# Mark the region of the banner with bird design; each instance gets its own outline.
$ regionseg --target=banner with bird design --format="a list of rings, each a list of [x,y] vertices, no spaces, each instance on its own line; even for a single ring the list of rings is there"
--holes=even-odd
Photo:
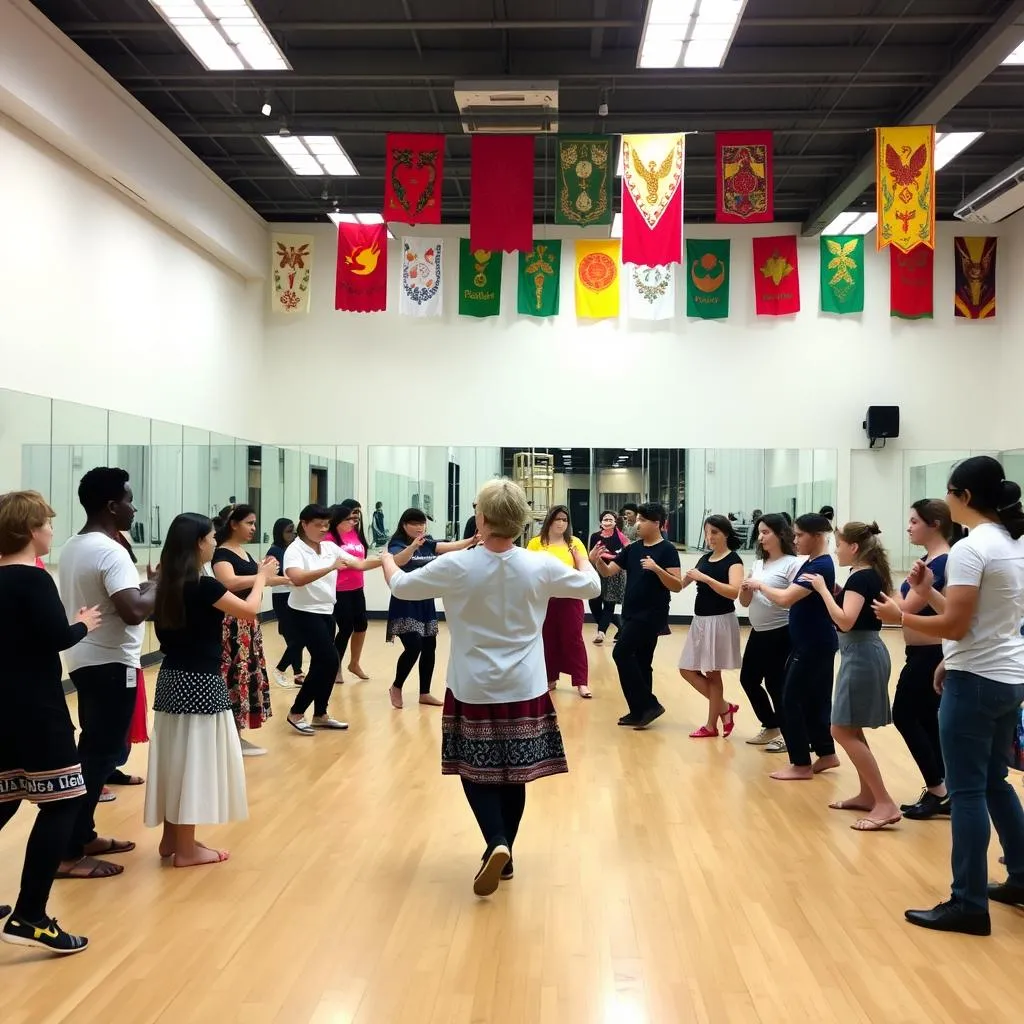
[[[337,260],[335,310],[364,313],[385,311],[387,303],[387,227],[383,224],[340,223],[338,227],[338,253]]]
[[[652,321],[669,320],[675,316],[676,306],[676,267],[669,265],[656,267],[628,266],[623,268],[623,275],[627,283],[627,314],[632,319]]]
[[[501,276],[502,272],[502,253],[489,250],[472,249],[469,239],[463,238],[460,242],[458,314],[463,316],[490,317],[500,315]]]
[[[445,136],[441,134],[389,133],[386,138],[386,154],[384,216],[386,221],[413,224],[439,224],[441,220],[443,171],[445,146]]]
[[[955,317],[970,319],[985,319],[994,318],[996,314],[996,269],[997,239],[993,237],[964,237],[958,236],[954,239],[955,255]]]
[[[684,141],[683,133],[647,135],[623,135],[622,143],[622,263],[648,267],[662,266],[682,262]]]
[[[820,237],[820,308],[822,312],[842,315],[862,312],[864,308],[865,285],[864,278],[864,237],[860,235],[835,235]]]
[[[517,308],[519,315],[541,317],[558,316],[559,302],[562,242],[558,239],[535,241],[529,252],[519,252]]]
[[[497,252],[529,249],[532,245],[534,220],[534,162],[535,144],[533,135],[499,135],[475,134],[471,136],[470,203],[470,240],[474,249],[487,249]]]
[[[757,315],[787,315],[797,313],[800,309],[800,297],[797,246],[797,237],[792,235],[753,238],[753,255],[755,310]]]
[[[443,242],[440,238],[427,239],[407,238],[402,240],[402,284],[399,310],[402,315],[421,317],[441,317],[443,310],[443,289],[442,268]]]
[[[612,224],[613,208],[611,186],[612,156],[612,140],[607,136],[559,136],[557,140],[555,224],[579,227]]]
[[[687,317],[705,319],[723,319],[729,316],[730,267],[730,254],[731,244],[729,239],[686,239],[686,255]]]
[[[577,317],[595,319],[619,317],[620,283],[619,267],[620,243],[615,239],[602,240],[580,240],[575,243],[575,300]]]
[[[876,129],[876,208],[878,212],[877,250],[892,246],[907,254],[919,244],[935,248],[935,125],[919,126],[882,127]]]
[[[890,246],[890,316],[905,319],[924,319],[933,317],[933,295],[934,249],[921,243],[908,253],[901,252],[895,245]]]
[[[720,223],[761,223],[773,221],[773,135],[771,131],[747,131],[743,132],[720,132],[715,134],[716,162],[716,221]]]
[[[305,235],[273,234],[271,241],[272,269],[272,312],[288,315],[306,313],[309,309],[311,274],[314,244],[312,237]]]

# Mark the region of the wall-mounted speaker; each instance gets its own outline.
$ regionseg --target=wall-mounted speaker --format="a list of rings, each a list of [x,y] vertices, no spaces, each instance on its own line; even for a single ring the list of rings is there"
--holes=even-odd
[[[897,438],[899,434],[900,419],[898,406],[870,406],[867,411],[866,418],[862,423],[869,440],[869,447],[875,448],[875,441],[881,439],[883,448],[887,438]]]

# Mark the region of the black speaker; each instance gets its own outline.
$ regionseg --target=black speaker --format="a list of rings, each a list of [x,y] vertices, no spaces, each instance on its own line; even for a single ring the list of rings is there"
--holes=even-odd
[[[884,440],[890,438],[897,438],[899,434],[899,406],[870,406],[863,424],[870,442],[870,446],[874,448],[874,442],[879,439]]]

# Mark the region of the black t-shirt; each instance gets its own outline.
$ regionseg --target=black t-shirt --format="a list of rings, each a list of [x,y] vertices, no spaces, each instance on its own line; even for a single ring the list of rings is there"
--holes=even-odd
[[[597,531],[591,534],[588,546],[588,550],[592,550],[599,541],[602,544],[606,551],[613,555],[617,554],[621,549],[629,543],[627,538],[617,528],[610,536],[604,536],[601,531]],[[605,561],[611,561],[611,559],[605,559]]]
[[[214,553],[211,564],[215,565],[220,562],[225,562],[231,565],[236,576],[257,576],[259,567],[255,560],[247,553],[241,556],[224,547],[218,547]],[[251,593],[251,588],[241,591],[234,591],[235,595],[245,601]]]
[[[673,545],[663,540],[651,546],[638,542],[628,545],[619,551],[612,563],[627,571],[627,576],[622,615],[623,620],[641,621],[661,629],[667,627],[670,601],[670,592],[653,571],[644,570],[640,564],[645,557],[650,557],[664,569],[676,568],[680,566],[679,554]]]
[[[812,592],[808,596],[799,600],[790,608],[789,621],[790,637],[794,650],[803,649],[807,650],[822,649],[836,651],[838,644],[836,628],[823,600],[808,583],[800,581],[805,574],[822,576],[829,590],[833,590],[835,583],[835,564],[830,555],[825,554],[808,560],[797,571],[795,584]]]
[[[720,595],[708,584],[698,581],[694,612],[701,616],[712,616],[735,613],[735,602]],[[727,555],[716,561],[712,560],[710,553],[703,555],[696,564],[696,569],[706,574],[716,581],[725,584],[729,584],[729,570],[732,565],[742,565],[742,558],[731,550]]]
[[[874,568],[864,568],[851,572],[841,592],[840,606],[845,607],[845,596],[848,592],[863,595],[864,603],[850,631],[880,631],[882,625],[872,609],[872,602],[878,598],[883,589],[883,580]]]
[[[184,628],[168,629],[156,624],[156,632],[167,667],[183,671],[213,673],[220,673],[221,660],[223,612],[213,607],[228,591],[217,579],[203,575],[198,580],[186,582],[183,591],[185,622]]]

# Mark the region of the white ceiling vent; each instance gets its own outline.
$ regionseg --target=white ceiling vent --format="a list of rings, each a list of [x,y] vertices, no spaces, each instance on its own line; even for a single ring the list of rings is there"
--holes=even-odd
[[[954,213],[955,217],[964,221],[982,224],[992,224],[1003,220],[1024,207],[1024,159],[988,181],[961,203]]]
[[[524,134],[554,133],[558,131],[558,81],[520,82],[506,80],[493,82],[481,81],[455,82],[454,93],[460,112],[464,133]]]

